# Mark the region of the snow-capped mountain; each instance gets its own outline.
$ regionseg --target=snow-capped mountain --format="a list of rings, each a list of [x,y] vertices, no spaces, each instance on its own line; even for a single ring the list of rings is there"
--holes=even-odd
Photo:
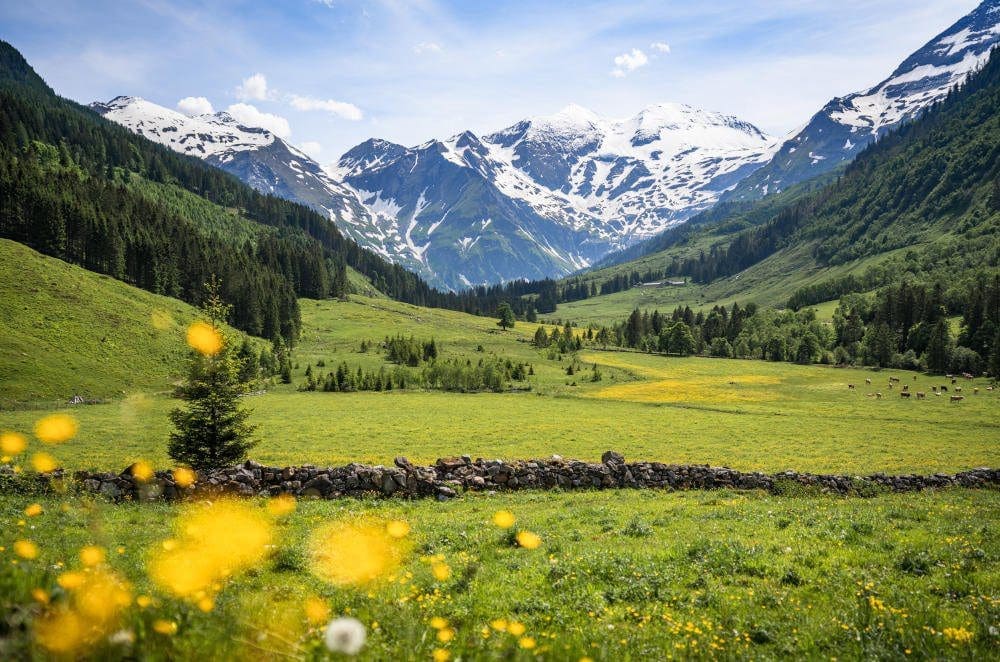
[[[676,104],[653,105],[627,120],[608,120],[574,104],[552,116],[529,119],[481,138],[467,131],[443,141],[434,140],[412,148],[373,138],[348,151],[330,171],[355,189],[376,220],[377,230],[389,253],[414,257],[451,287],[527,277],[559,276],[586,266],[608,252],[657,233],[714,204],[720,194],[771,158],[773,142],[756,127],[735,118]]]
[[[330,176],[311,158],[266,129],[244,126],[226,112],[191,117],[137,97],[119,96],[106,103],[97,102],[90,105],[95,111],[137,133],[182,153],[201,158],[212,164],[235,175],[258,190],[305,204],[328,216],[358,242],[376,249],[378,245],[352,233],[354,228],[372,224],[373,219],[352,190]]]
[[[993,48],[1000,42],[1000,0],[986,0],[974,10],[904,60],[888,78],[868,90],[833,99],[814,115],[806,126],[792,135],[781,147],[770,162],[745,179],[733,190],[725,195],[723,199],[755,199],[834,169],[837,165],[853,159],[863,148],[901,123],[912,119],[933,104],[943,99],[951,88],[962,82],[969,73],[984,64]]]

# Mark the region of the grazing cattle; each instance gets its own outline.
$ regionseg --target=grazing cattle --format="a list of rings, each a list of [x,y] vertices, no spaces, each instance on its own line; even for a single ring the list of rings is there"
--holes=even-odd
[[[925,397],[925,392],[916,392],[917,399],[924,399]]]
[[[855,390],[855,385],[853,384],[848,384],[848,388],[853,390],[854,388]]]
[[[875,397],[875,393],[866,393],[866,397],[870,398],[874,398]]]
[[[993,391],[994,389],[994,387],[992,386],[987,386],[986,389],[988,391]]]
[[[901,398],[909,398],[911,397],[911,393],[907,391],[902,391],[900,394]]]
[[[971,374],[966,372],[962,376],[967,380],[971,380],[975,377]]]
[[[870,385],[872,382],[871,378],[866,378],[866,384]]]
[[[890,383],[893,382],[899,382],[900,380],[900,378],[890,376],[889,379]]]
[[[943,394],[939,391],[936,391],[935,390],[934,395],[939,397]]]
[[[973,392],[974,394],[978,394],[979,390],[979,388],[978,387],[974,387],[974,391]]]
[[[914,375],[913,378],[914,381],[918,380],[917,379],[917,375]]]
[[[903,391],[908,391],[909,389],[909,385],[907,384],[903,384],[902,387]]]
[[[948,390],[947,386],[942,385],[941,387],[940,385],[940,390],[944,392],[947,392]]]
[[[962,392],[962,387],[955,387],[954,390],[954,392],[958,393]]]
[[[890,382],[888,385],[889,390],[894,388],[894,385]]]
[[[953,402],[958,402],[964,400],[964,396],[960,395],[954,395],[950,396],[950,401]]]
[[[875,394],[877,399],[882,399],[883,395],[881,392],[876,392],[876,394]]]
[[[951,380],[951,384],[953,385],[957,383],[957,379],[956,378],[952,378]]]

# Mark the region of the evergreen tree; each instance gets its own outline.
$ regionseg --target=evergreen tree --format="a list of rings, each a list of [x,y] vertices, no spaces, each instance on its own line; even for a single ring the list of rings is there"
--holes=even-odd
[[[987,368],[990,377],[993,382],[997,382],[1000,381],[1000,332],[999,330],[996,336],[995,336]]]
[[[256,443],[251,439],[255,426],[248,424],[249,412],[240,406],[238,398],[243,389],[239,376],[242,367],[228,339],[223,335],[221,347],[216,354],[192,352],[186,381],[179,391],[180,398],[187,403],[186,408],[177,408],[170,413],[170,418],[176,429],[170,436],[168,454],[175,462],[201,470],[209,470],[230,465],[245,459],[247,453]],[[208,286],[209,294],[204,307],[204,311],[216,333],[220,333],[230,309],[220,298],[218,284],[214,279]]]
[[[941,318],[935,324],[932,330],[927,349],[927,364],[929,371],[937,373],[943,373],[948,370],[950,355],[950,331],[947,319]]]
[[[499,319],[497,323],[504,330],[511,328],[515,325],[515,315],[509,303],[505,302],[501,302],[498,307],[497,312]]]

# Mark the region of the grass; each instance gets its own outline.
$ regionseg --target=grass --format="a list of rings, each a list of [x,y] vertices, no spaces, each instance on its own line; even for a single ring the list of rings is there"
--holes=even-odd
[[[153,504],[114,506],[72,498],[0,497],[0,582],[7,636],[0,638],[0,656],[15,660],[47,657],[24,628],[9,625],[30,622],[44,611],[31,590],[58,596],[57,577],[80,567],[78,551],[87,544],[107,549],[109,567],[129,582],[132,601],[109,630],[131,632],[144,659],[267,659],[320,657],[321,628],[307,624],[305,601],[319,598],[334,614],[357,616],[369,631],[361,659],[430,659],[434,649],[445,649],[453,659],[583,659],[621,660],[691,658],[987,659],[995,657],[1000,640],[991,630],[1000,618],[1000,492],[951,490],[944,492],[852,499],[813,496],[781,497],[736,492],[674,493],[625,491],[564,494],[525,493],[472,496],[448,503],[384,501],[300,502],[295,513],[278,519],[266,560],[225,580],[207,613],[150,581],[146,563],[170,536],[179,507]],[[400,545],[403,565],[362,586],[335,586],[318,577],[308,549],[311,536],[328,522],[406,520],[412,531]],[[538,533],[543,543],[537,550],[517,548],[489,520],[500,508],[514,512],[518,527]],[[38,542],[41,555],[31,562],[14,557],[12,542],[26,538]],[[109,660],[129,656],[131,648],[106,644],[86,652]],[[431,618],[445,618],[454,638],[438,642]],[[497,619],[523,624],[525,632],[516,636],[490,626]],[[25,522],[22,509],[36,500],[45,512]],[[173,636],[153,631],[158,619],[178,626]],[[434,578],[433,564],[448,568],[447,579]],[[247,505],[264,516],[263,502]]]
[[[561,304],[550,317],[574,321],[581,325],[620,322],[635,308],[669,312],[678,306],[689,306],[694,310],[709,310],[712,306],[754,302],[759,305],[783,307],[791,295],[800,288],[849,274],[861,274],[869,267],[896,255],[901,251],[890,252],[832,267],[818,267],[811,254],[811,244],[800,244],[776,254],[734,276],[703,285],[690,283],[680,287],[632,288],[617,293]],[[596,273],[612,273],[625,267],[620,265]],[[668,251],[659,258],[668,262],[673,253]]]
[[[666,357],[588,349],[579,355],[583,369],[571,378],[564,372],[571,359],[555,360],[527,342],[536,326],[522,323],[502,333],[492,320],[447,311],[423,309],[382,299],[354,297],[349,301],[302,301],[304,336],[295,354],[294,383],[301,383],[308,364],[317,372],[331,369],[341,361],[371,369],[384,364],[384,357],[375,351],[359,352],[360,343],[399,332],[437,340],[441,356],[473,360],[494,353],[534,366],[530,393],[468,394],[416,391],[341,393],[299,393],[291,386],[274,386],[266,395],[247,398],[260,442],[252,456],[265,463],[340,464],[355,461],[390,463],[397,454],[421,462],[464,453],[484,457],[545,457],[554,454],[593,460],[610,447],[633,459],[719,464],[749,470],[866,473],[875,470],[906,472],[956,471],[984,465],[996,466],[1000,457],[1000,421],[996,419],[997,393],[984,390],[955,405],[945,397],[908,401],[886,388],[889,374],[900,376],[915,390],[927,391],[943,379],[896,371],[885,372],[740,360]],[[67,408],[81,423],[77,442],[49,450],[68,468],[122,468],[141,458],[166,467],[167,412],[179,403],[162,395],[138,392],[107,404]],[[28,433],[43,411],[0,411],[0,428]],[[599,363],[603,380],[592,384],[589,367]],[[881,401],[864,396],[878,389],[887,394]]]
[[[198,313],[194,308],[175,299],[159,296],[40,254],[15,242],[0,239],[0,375],[0,405],[37,400],[67,400],[77,394],[91,398],[119,397],[135,391],[162,390],[181,374],[185,353],[183,331]]]
[[[33,636],[45,600],[63,601],[57,578],[80,567],[79,552],[86,544],[105,548],[110,569],[128,581],[133,602],[105,626],[135,639],[131,648],[102,643],[78,653],[108,659],[307,659],[323,657],[319,625],[308,625],[303,604],[319,597],[334,615],[357,615],[369,629],[365,659],[428,659],[437,648],[463,660],[494,659],[804,658],[995,658],[1000,610],[1000,492],[957,490],[851,499],[805,493],[778,497],[752,492],[532,492],[466,496],[453,502],[368,500],[299,503],[294,513],[277,519],[264,559],[222,581],[207,611],[172,596],[149,578],[148,561],[183,530],[184,507],[162,504],[110,504],[81,497],[19,494],[0,482],[0,659],[47,658]],[[905,401],[886,388],[890,373],[920,391],[945,380],[922,375],[738,360],[666,357],[588,348],[579,354],[577,375],[565,374],[570,362],[529,344],[537,325],[522,323],[503,333],[491,319],[411,306],[380,298],[353,296],[347,301],[301,301],[304,333],[294,355],[294,383],[302,383],[305,370],[328,371],[342,361],[371,370],[385,364],[382,354],[359,346],[398,333],[437,341],[441,357],[474,360],[493,354],[532,365],[531,392],[488,394],[427,392],[303,393],[283,384],[245,400],[259,429],[254,458],[269,464],[389,462],[398,454],[419,462],[460,454],[513,458],[559,455],[593,460],[610,447],[633,459],[722,464],[745,470],[863,473],[952,471],[999,463],[1000,449],[997,392],[982,391],[955,405],[942,398]],[[21,406],[0,410],[0,429],[29,433],[39,416],[66,410],[81,423],[78,438],[47,450],[66,468],[120,469],[140,458],[166,468],[167,412],[178,404],[163,394],[183,365],[182,331],[194,310],[3,242],[1,393]],[[360,589],[334,586],[317,577],[308,551],[316,530],[343,521],[405,519],[411,528],[400,569]],[[541,549],[518,549],[489,519],[500,508],[516,513],[518,526],[542,536]],[[22,401],[85,391],[110,396],[108,403],[68,408]],[[37,542],[38,559],[15,559],[15,540]],[[434,616],[446,618],[454,639],[441,643],[429,622]],[[517,636],[489,626],[499,618],[525,625]],[[238,530],[217,531],[213,544],[227,551]],[[258,499],[245,504],[261,517],[266,503]],[[446,579],[434,578],[434,563],[450,568]],[[602,380],[589,381],[591,364],[599,363]],[[27,518],[24,508],[36,502],[43,514]],[[878,388],[889,396],[881,400],[864,397]]]

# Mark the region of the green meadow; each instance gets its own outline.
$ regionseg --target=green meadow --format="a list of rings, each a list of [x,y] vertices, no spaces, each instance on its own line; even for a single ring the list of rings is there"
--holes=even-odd
[[[181,599],[151,578],[151,563],[184,533],[190,505],[114,504],[68,494],[35,494],[21,482],[6,480],[0,506],[0,659],[55,659],[39,642],[35,623],[63,603],[84,547],[99,546],[127,597],[83,651],[100,659],[320,659],[329,655],[322,643],[322,625],[306,613],[318,601],[329,614],[357,617],[368,631],[362,659],[563,660],[718,659],[988,659],[998,652],[1000,608],[1000,492],[961,490],[851,498],[810,493],[606,491],[470,494],[449,502],[366,499],[298,503],[293,513],[273,516],[262,498],[241,506],[271,522],[262,557],[218,581],[208,604]],[[982,380],[961,383],[967,398],[956,404],[931,392],[946,379],[913,373],[721,359],[668,357],[588,347],[564,358],[530,344],[537,325],[520,322],[505,332],[489,319],[357,295],[338,301],[301,300],[303,335],[293,354],[292,385],[271,384],[264,394],[245,397],[259,442],[251,457],[266,464],[390,463],[400,454],[417,463],[460,454],[491,458],[570,457],[593,460],[611,448],[631,459],[724,465],[743,470],[867,473],[949,472],[1000,464],[1000,396]],[[184,329],[196,310],[4,244],[0,247],[46,285],[30,295],[8,286],[5,296],[1,429],[27,435],[29,451],[8,461],[25,468],[31,454],[44,449],[66,468],[122,469],[140,458],[165,469],[172,385],[183,371]],[[352,369],[390,367],[377,344],[395,334],[436,342],[440,358],[474,361],[494,356],[529,365],[532,373],[518,392],[465,394],[418,390],[344,393],[300,392],[308,368],[316,376],[346,362]],[[330,523],[406,521],[411,532],[398,542],[398,565],[362,585],[331,584],[317,569],[313,538]],[[46,447],[31,436],[35,420],[56,411],[70,414],[80,423],[76,439]],[[928,398],[905,400],[887,386],[892,375]],[[516,546],[513,531],[530,530],[542,539],[537,550]],[[515,530],[503,531],[491,523],[500,509],[516,515]],[[105,399],[101,405],[62,405],[74,394]],[[36,544],[36,558],[23,558],[25,540]]]
[[[1000,615],[1000,496],[996,491],[951,491],[933,494],[884,495],[868,499],[809,496],[773,497],[756,493],[615,491],[562,494],[526,493],[471,496],[446,503],[375,500],[300,503],[294,513],[276,519],[268,553],[260,563],[229,578],[207,613],[149,580],[147,564],[169,537],[178,506],[139,504],[116,506],[75,499],[37,499],[45,512],[26,521],[21,511],[33,497],[0,497],[0,582],[8,624],[41,615],[33,589],[58,597],[60,577],[81,568],[77,550],[94,544],[108,551],[107,567],[128,583],[129,604],[116,617],[112,628],[134,643],[95,643],[90,656],[118,660],[141,650],[142,659],[324,659],[321,626],[310,624],[304,605],[318,598],[333,614],[357,617],[369,632],[362,659],[552,660],[733,659],[987,659],[995,657],[1000,640],[994,629]],[[308,542],[327,522],[401,520],[408,522],[411,533],[399,543],[399,563],[378,580],[359,586],[334,585],[319,576]],[[16,627],[0,639],[0,654],[7,659],[47,658],[47,653]],[[518,548],[490,519],[501,508],[515,514],[515,528],[535,532],[543,541],[537,549]],[[38,558],[21,560],[9,550],[17,538],[38,541]],[[262,502],[249,502],[248,508],[265,513]]]

